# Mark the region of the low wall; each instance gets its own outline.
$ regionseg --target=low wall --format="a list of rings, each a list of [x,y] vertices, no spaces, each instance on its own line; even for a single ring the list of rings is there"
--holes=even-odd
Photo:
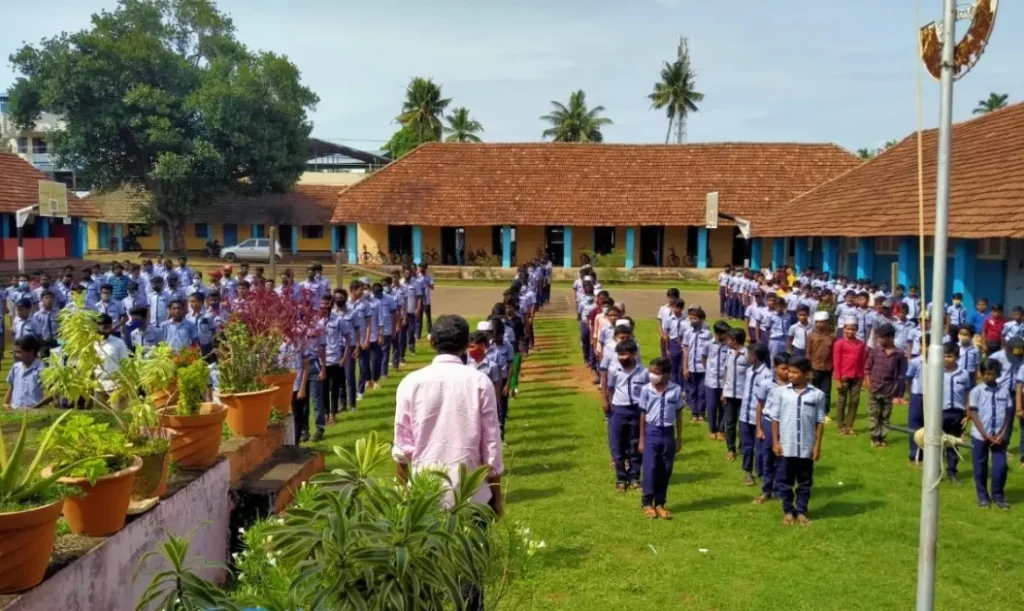
[[[191,540],[190,554],[193,558],[199,556],[212,562],[227,563],[230,502],[227,492],[230,478],[228,460],[221,461],[163,501],[152,510],[133,520],[122,530],[103,541],[79,558],[50,576],[40,585],[10,602],[3,611],[133,611],[155,572],[166,569],[167,565],[162,556],[150,558],[136,580],[132,579],[139,567],[139,562],[146,553],[159,550],[166,537],[165,531],[180,536],[196,531]],[[219,569],[205,569],[199,573],[208,579],[221,581],[226,577]]]

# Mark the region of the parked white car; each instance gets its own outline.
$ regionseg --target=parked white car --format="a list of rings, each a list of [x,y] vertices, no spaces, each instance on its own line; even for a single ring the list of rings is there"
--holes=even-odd
[[[270,247],[270,240],[267,238],[250,238],[234,246],[222,248],[220,255],[221,259],[231,262],[238,261],[261,261],[265,262],[269,261]],[[275,241],[275,250],[276,260],[280,261],[282,257],[282,252],[280,244]]]

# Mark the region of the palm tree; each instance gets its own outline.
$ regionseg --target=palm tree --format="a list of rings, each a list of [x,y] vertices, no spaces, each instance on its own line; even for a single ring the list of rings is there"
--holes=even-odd
[[[973,110],[973,114],[986,114],[991,111],[998,110],[1007,106],[1008,94],[997,94],[993,91],[986,100],[980,100],[977,107]]]
[[[690,112],[699,112],[697,103],[703,101],[705,95],[694,90],[695,80],[695,74],[689,64],[689,58],[685,55],[681,55],[675,62],[664,62],[660,76],[661,80],[655,83],[653,92],[647,96],[651,101],[651,107],[658,110],[665,108],[669,120],[665,141],[668,145],[674,122],[677,127],[677,143],[682,144],[686,117]]]
[[[857,150],[856,154],[858,158],[864,161],[871,159],[876,155],[875,151],[866,148],[862,148]]]
[[[591,109],[587,108],[584,90],[578,90],[570,94],[568,107],[557,101],[550,102],[554,108],[550,114],[542,116],[541,120],[551,123],[552,127],[543,131],[543,138],[551,138],[556,142],[603,142],[601,126],[613,124],[612,120],[598,115],[606,110],[603,106],[596,106]]]
[[[444,140],[448,142],[481,142],[481,138],[475,134],[484,130],[481,123],[471,118],[468,109],[464,107],[453,108],[452,113],[446,117],[448,125],[443,128],[444,132],[449,134]]]
[[[441,86],[436,84],[430,78],[414,77],[407,87],[405,100],[402,107],[402,113],[396,118],[402,125],[416,130],[421,141],[426,141],[428,135],[432,135],[434,140],[439,140],[442,133],[442,127],[441,118],[445,109],[451,102],[451,98],[442,98]]]

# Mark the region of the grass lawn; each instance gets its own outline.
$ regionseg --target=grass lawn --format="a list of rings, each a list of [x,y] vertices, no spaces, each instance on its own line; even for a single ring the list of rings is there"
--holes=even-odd
[[[907,466],[905,439],[896,433],[888,450],[872,450],[867,437],[841,438],[829,427],[816,471],[811,506],[812,528],[782,527],[780,505],[752,506],[756,491],[743,485],[740,467],[723,461],[724,444],[707,440],[705,427],[685,423],[683,449],[676,463],[668,505],[677,517],[671,522],[643,520],[638,493],[616,494],[597,394],[581,379],[574,321],[568,319],[538,320],[538,335],[553,346],[531,357],[544,371],[531,370],[511,407],[506,453],[507,518],[521,521],[548,544],[517,589],[523,609],[749,609],[759,607],[798,609],[911,609],[914,604],[921,477]],[[937,600],[939,609],[961,609],[983,591],[989,609],[1017,609],[1024,598],[1020,537],[1024,529],[1024,476],[1013,461],[1008,498],[1019,506],[1008,513],[976,508],[967,450],[963,488],[942,485]],[[392,438],[394,392],[399,377],[392,375],[381,392],[368,395],[357,413],[346,413],[329,432],[325,445],[349,445],[373,429]],[[650,319],[639,322],[638,337],[648,356],[657,346],[656,323]],[[906,408],[898,407],[893,422],[906,423]],[[429,357],[422,351],[410,364],[424,364]],[[867,410],[862,406],[862,434]]]

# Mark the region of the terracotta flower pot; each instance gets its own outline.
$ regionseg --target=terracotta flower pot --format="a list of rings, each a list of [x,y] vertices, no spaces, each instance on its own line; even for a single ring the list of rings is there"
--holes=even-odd
[[[170,461],[170,450],[156,454],[152,454],[142,457],[142,467],[136,474],[133,485],[131,496],[132,500],[143,500],[162,497],[166,492]]]
[[[294,371],[277,374],[269,374],[262,379],[263,383],[268,386],[276,386],[279,387],[272,400],[272,406],[281,416],[291,414],[292,391],[297,373]]]
[[[26,590],[41,582],[47,569],[54,545],[57,521],[65,504],[62,499],[48,505],[18,512],[0,513],[0,594],[8,594]]]
[[[172,400],[174,400],[173,393],[169,391],[157,391],[151,395],[152,398],[157,409],[162,409],[168,407]]]
[[[223,394],[217,393],[217,398],[227,406],[227,423],[233,434],[237,436],[262,436],[266,434],[271,412],[273,399],[278,390],[276,385],[264,390],[246,393],[232,394]]]
[[[170,457],[181,469],[207,469],[216,462],[222,435],[222,425],[228,412],[225,406],[212,403],[202,403],[198,415],[174,415],[166,413],[166,409],[158,411],[162,427],[172,430],[177,434],[170,439]]]
[[[129,466],[117,472],[101,476],[93,485],[86,478],[72,477],[61,477],[58,481],[64,484],[78,487],[83,491],[82,495],[65,499],[64,514],[71,531],[77,534],[96,537],[110,535],[124,527],[136,473],[142,468],[143,460],[136,455]]]

